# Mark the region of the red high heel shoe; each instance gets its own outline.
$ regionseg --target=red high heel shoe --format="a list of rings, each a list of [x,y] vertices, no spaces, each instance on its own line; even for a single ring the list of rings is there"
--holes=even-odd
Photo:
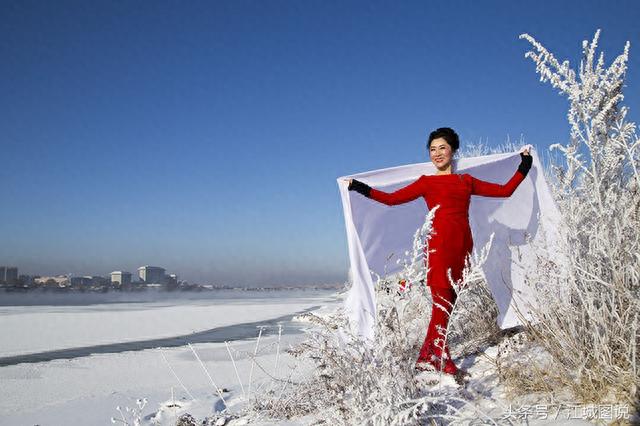
[[[442,370],[444,373],[449,374],[453,376],[457,376],[459,372],[459,370],[457,367],[451,360],[447,359],[444,363]],[[439,359],[435,361],[434,360],[434,365],[437,370],[441,369],[439,368],[441,363]]]
[[[455,376],[459,375],[459,370],[450,358],[445,359],[443,363],[440,357],[434,353],[432,348],[429,349],[426,359],[422,357],[417,360],[416,364],[415,369],[419,371],[427,371],[431,370],[427,365],[427,364],[434,368],[436,372],[441,370],[441,371],[447,374]],[[440,368],[442,363],[442,369]]]

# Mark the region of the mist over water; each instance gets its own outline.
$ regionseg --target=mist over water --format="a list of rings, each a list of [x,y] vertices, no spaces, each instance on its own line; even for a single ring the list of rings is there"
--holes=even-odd
[[[335,294],[338,289],[302,289],[268,290],[249,289],[245,290],[229,289],[221,289],[206,291],[168,291],[156,289],[128,292],[112,291],[104,293],[90,292],[60,292],[40,291],[18,292],[0,292],[0,306],[81,306],[99,304],[139,303],[150,303],[157,302],[173,304],[202,301],[241,299],[241,300],[260,299],[282,299],[296,297],[309,297]]]

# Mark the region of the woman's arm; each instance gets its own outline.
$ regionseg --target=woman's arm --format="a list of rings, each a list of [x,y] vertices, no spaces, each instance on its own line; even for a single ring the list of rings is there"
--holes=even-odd
[[[425,183],[424,176],[422,176],[410,184],[391,193],[384,192],[371,187],[361,182],[354,179],[349,186],[349,190],[355,190],[368,197],[389,206],[406,203],[414,200],[424,194],[425,190]]]
[[[518,169],[509,181],[505,184],[501,185],[481,180],[471,176],[471,195],[478,195],[490,197],[508,197],[512,195],[515,190],[527,175],[532,163],[532,158],[527,149],[526,154],[520,152],[521,162]]]
[[[507,183],[502,185],[481,180],[471,176],[471,194],[489,197],[509,197],[524,179],[525,175],[520,172],[518,169]]]

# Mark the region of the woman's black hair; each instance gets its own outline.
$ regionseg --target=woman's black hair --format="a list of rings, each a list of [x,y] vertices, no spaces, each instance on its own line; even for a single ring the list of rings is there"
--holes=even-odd
[[[428,140],[427,147],[427,151],[429,151],[431,143],[434,139],[440,138],[444,138],[451,147],[454,154],[458,150],[459,146],[459,139],[458,135],[452,128],[446,127],[441,127],[430,133]]]

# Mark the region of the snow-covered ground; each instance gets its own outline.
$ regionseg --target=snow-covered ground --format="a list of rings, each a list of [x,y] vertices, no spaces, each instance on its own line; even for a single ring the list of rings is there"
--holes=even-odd
[[[148,402],[142,411],[149,424],[174,425],[174,418],[185,410],[202,419],[221,405],[220,398],[215,394],[209,378],[189,346],[175,348],[153,349],[0,367],[0,425],[111,425],[111,417],[121,418],[116,406],[135,408],[137,398],[147,398]],[[83,307],[42,307],[2,308],[0,316],[2,355],[29,353],[36,351],[185,334],[218,326],[258,321],[293,313],[315,306],[323,306],[320,311],[333,309],[339,302],[333,293],[325,291],[312,295],[304,292],[260,299],[226,299],[220,303],[213,300],[171,306],[166,303],[92,305]],[[217,386],[232,391],[225,395],[229,403],[243,403],[242,391],[226,346],[223,342],[192,345]],[[253,354],[256,343],[254,339],[230,342],[230,348],[246,393],[251,371],[249,354]],[[278,336],[261,337],[257,360],[272,375],[275,366]],[[286,334],[292,329],[284,323],[279,360],[279,374],[285,374],[293,358],[281,352],[304,337],[299,334]],[[259,367],[254,367],[251,393],[268,376]],[[172,392],[175,399],[183,408],[161,408],[161,404],[172,399]],[[175,372],[196,402],[187,393],[170,369]]]
[[[302,364],[283,351],[306,338],[305,334],[291,334],[292,324],[283,324],[281,340],[276,333],[256,339],[240,340],[224,343],[204,343],[187,346],[123,352],[0,367],[0,425],[111,425],[111,418],[123,419],[116,407],[120,407],[126,421],[133,425],[133,417],[125,408],[137,409],[136,399],[147,398],[140,416],[143,425],[173,426],[180,415],[188,413],[200,420],[222,410],[226,405],[232,413],[269,387],[281,392],[282,382],[274,382],[269,376],[300,381],[308,374],[313,366]],[[242,298],[226,300],[221,305],[211,301],[174,306],[149,304],[124,306],[42,307],[41,313],[35,308],[0,316],[0,322],[13,316],[20,316],[33,332],[35,325],[44,323],[48,311],[52,319],[78,322],[76,315],[94,325],[103,320],[120,326],[137,317],[143,322],[156,322],[166,315],[179,324],[170,330],[181,335],[191,330],[255,321],[257,319],[292,314],[313,306],[322,306],[313,312],[322,316],[340,305],[343,295],[325,292],[314,295],[300,294],[259,300]],[[471,379],[465,388],[459,387],[451,377],[443,376],[434,382],[428,383],[435,376],[427,377],[422,386],[424,390],[450,389],[474,404],[463,409],[497,419],[510,411],[516,414],[500,423],[522,424],[524,420],[516,417],[528,413],[528,423],[532,425],[584,425],[592,423],[573,415],[570,408],[561,410],[542,404],[535,395],[510,401],[489,359],[496,356],[497,347],[489,347],[482,353],[455,362],[469,371]],[[84,346],[104,341],[106,337],[85,333],[81,326],[67,327],[68,336],[60,330],[55,331],[67,342]],[[168,335],[145,324],[139,329],[131,325],[129,334],[108,334],[110,341]],[[24,332],[24,343],[6,347],[4,338],[2,352],[28,351],[45,346],[34,337]],[[320,417],[280,421],[264,418],[253,425],[304,425]],[[192,315],[210,322],[206,327],[197,324]],[[206,314],[206,302],[211,311],[218,312],[219,316]],[[220,398],[213,386],[226,389]],[[252,367],[251,356],[257,349],[256,364]],[[19,333],[12,333],[12,338],[20,338]],[[243,424],[237,420],[231,424]]]

